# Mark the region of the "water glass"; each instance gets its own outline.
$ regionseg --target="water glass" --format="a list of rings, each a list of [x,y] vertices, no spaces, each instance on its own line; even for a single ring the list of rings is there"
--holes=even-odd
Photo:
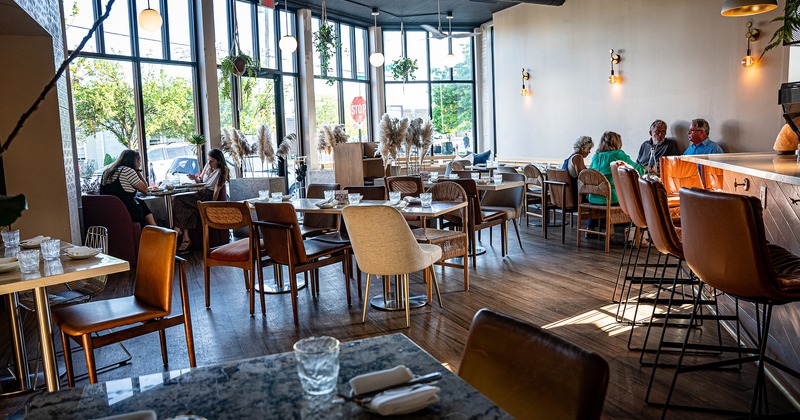
[[[420,201],[422,206],[425,207],[431,207],[432,199],[432,194],[430,193],[421,193],[420,196]]]
[[[477,181],[480,177],[480,173],[474,172],[470,174],[472,179]]]
[[[59,258],[60,250],[60,239],[48,239],[50,240],[45,240],[40,243],[41,251],[43,259],[47,261],[57,259]]]
[[[458,179],[459,177],[459,175],[457,174],[449,174],[449,179]]]
[[[57,260],[45,261],[44,264],[44,274],[47,276],[51,276],[65,273],[63,272],[63,266],[60,260],[56,259]]]
[[[362,199],[362,195],[358,193],[352,193],[348,194],[348,201],[350,205],[358,205]]]
[[[497,174],[493,175],[494,184],[498,184],[502,182],[503,180],[502,174]]]
[[[324,196],[326,200],[330,200],[335,198],[335,190],[327,190],[325,191],[324,192]]]
[[[258,191],[259,197],[259,199],[265,199],[269,198],[269,190],[260,190]]]
[[[401,199],[401,192],[397,191],[391,191],[393,192],[389,192],[389,198],[392,203],[398,203]]]
[[[439,173],[437,172],[431,172],[430,175],[430,181],[432,182],[434,182],[438,181],[439,175]]]
[[[11,248],[18,247],[20,240],[20,235],[19,230],[11,230],[7,231],[3,231],[1,232],[4,245],[7,248]]]
[[[280,192],[273,192],[272,194],[271,192],[271,197],[270,201],[273,202],[281,202],[283,194]]]
[[[28,250],[20,251],[17,255],[20,271],[23,273],[32,273],[38,271],[40,258],[40,253],[38,249]]]
[[[298,376],[304,391],[312,395],[322,395],[330,393],[336,389],[339,373],[339,363],[338,359],[340,348],[340,344],[338,340],[332,337],[323,336],[303,339],[294,344],[294,354],[297,361]]]

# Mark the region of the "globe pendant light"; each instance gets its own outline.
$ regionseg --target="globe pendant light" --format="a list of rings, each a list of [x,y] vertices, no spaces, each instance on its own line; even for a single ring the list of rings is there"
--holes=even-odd
[[[448,38],[447,36],[448,43],[448,47],[449,53],[445,57],[444,61],[446,67],[451,68],[455,67],[460,61],[458,57],[452,53],[452,29],[451,24],[453,17],[452,12],[448,12],[446,17],[448,20]]]
[[[369,60],[370,64],[374,67],[381,67],[385,63],[385,59],[384,55],[380,52],[376,51],[370,55]],[[379,13],[378,8],[373,8],[371,13],[374,18],[374,27],[376,32],[378,28],[377,25],[377,17]],[[378,47],[376,42],[376,50]]]
[[[289,15],[287,1],[285,0],[284,5],[286,35],[282,36],[279,42],[279,49],[283,52],[289,54],[293,53],[297,48],[298,44],[296,39],[289,33],[290,30],[288,18]]]
[[[155,10],[150,7],[150,1],[148,0],[148,7],[142,11],[139,15],[139,24],[141,28],[145,31],[150,32],[158,32],[162,26],[163,20],[158,11]]]

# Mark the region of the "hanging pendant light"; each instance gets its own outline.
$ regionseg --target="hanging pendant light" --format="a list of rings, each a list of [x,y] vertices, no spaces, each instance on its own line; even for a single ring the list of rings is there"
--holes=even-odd
[[[289,54],[293,53],[297,48],[298,44],[296,39],[290,34],[290,28],[288,19],[289,15],[287,0],[285,0],[284,4],[285,22],[286,34],[282,36],[279,42],[279,49],[283,52]]]
[[[140,26],[144,31],[151,32],[158,32],[163,24],[163,20],[159,12],[155,10],[150,7],[150,1],[148,0],[148,7],[141,12],[138,17]]]
[[[370,55],[369,60],[370,64],[374,67],[380,67],[384,64],[385,60],[384,56],[381,52],[377,51]],[[376,32],[378,28],[377,25],[377,17],[379,14],[379,8],[373,8],[371,13],[374,18],[374,27]],[[376,50],[379,49],[376,41]]]
[[[777,8],[777,0],[726,0],[721,10],[721,15],[729,17],[734,16],[745,16],[758,14],[768,12]]]
[[[460,61],[460,60],[457,56],[453,54],[452,49],[452,29],[451,24],[453,17],[452,12],[448,12],[446,17],[448,21],[448,49],[449,53],[445,57],[444,61],[446,67],[451,68],[455,67]]]

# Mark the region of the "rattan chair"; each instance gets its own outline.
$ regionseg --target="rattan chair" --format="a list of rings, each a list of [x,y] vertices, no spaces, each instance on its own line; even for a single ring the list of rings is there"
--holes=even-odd
[[[419,176],[393,176],[385,178],[385,184],[388,192],[400,192],[402,198],[409,196],[418,197],[420,193],[424,192],[424,186],[422,180]]]
[[[161,343],[162,359],[164,366],[168,366],[165,329],[180,324],[184,325],[190,367],[196,367],[188,291],[184,268],[185,260],[175,256],[177,237],[176,231],[158,227],[148,226],[143,229],[138,256],[134,294],[130,296],[70,306],[53,311],[53,318],[61,331],[68,382],[71,388],[74,384],[70,339],[83,345],[90,383],[97,383],[97,374],[95,368],[94,349],[142,335],[158,331]],[[179,261],[179,282],[182,307],[182,314],[172,315],[172,297],[176,260]],[[134,326],[96,337],[91,334],[112,328],[128,327]]]
[[[541,328],[520,320],[485,309],[478,311],[473,319],[457,374],[515,418],[528,419],[599,419],[602,413],[609,377],[609,366],[602,357],[586,349],[577,346]]]
[[[579,185],[578,228],[577,244],[580,248],[582,232],[598,234],[605,237],[605,251],[609,252],[614,225],[630,223],[630,218],[622,209],[619,205],[610,203],[611,191],[611,187],[609,182],[603,174],[596,170],[592,169],[584,169],[579,175],[578,179]],[[588,219],[598,219],[603,217],[606,221],[605,231],[594,231],[587,228],[582,228],[581,220]],[[605,197],[605,204],[593,204],[588,202],[584,202],[584,197],[589,194]]]
[[[418,243],[402,215],[397,209],[387,206],[349,206],[344,208],[342,213],[349,232],[355,256],[359,266],[367,273],[367,278],[362,322],[365,322],[366,311],[369,302],[370,276],[402,276],[403,280],[399,282],[396,295],[398,303],[403,301],[406,315],[406,327],[410,327],[409,281],[408,274],[425,270],[430,272],[441,306],[441,300],[433,266],[442,256],[442,249],[437,245]]]

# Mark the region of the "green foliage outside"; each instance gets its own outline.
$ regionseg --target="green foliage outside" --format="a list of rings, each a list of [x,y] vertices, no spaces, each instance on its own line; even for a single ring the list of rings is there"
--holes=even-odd
[[[437,132],[458,138],[465,133],[470,133],[471,138],[473,128],[473,96],[470,84],[458,84],[454,83],[442,84],[436,83],[432,85],[432,120]],[[469,62],[460,62],[453,69],[454,80],[469,80],[471,76],[471,68]],[[432,80],[450,79],[446,69],[432,69]],[[465,45],[463,56],[470,57],[469,45]]]
[[[133,87],[126,76],[121,63],[105,60],[79,58],[71,65],[72,81],[76,126],[78,133],[85,137],[103,131],[111,132],[118,142],[127,148],[133,149],[138,148],[138,139]],[[144,117],[148,138],[162,137],[173,138],[184,138],[195,130],[193,94],[191,82],[181,77],[170,76],[165,70],[143,65],[143,84],[142,89],[144,108]]]
[[[113,163],[115,160],[110,154],[106,153],[104,157],[103,167],[104,166],[105,166]]]

